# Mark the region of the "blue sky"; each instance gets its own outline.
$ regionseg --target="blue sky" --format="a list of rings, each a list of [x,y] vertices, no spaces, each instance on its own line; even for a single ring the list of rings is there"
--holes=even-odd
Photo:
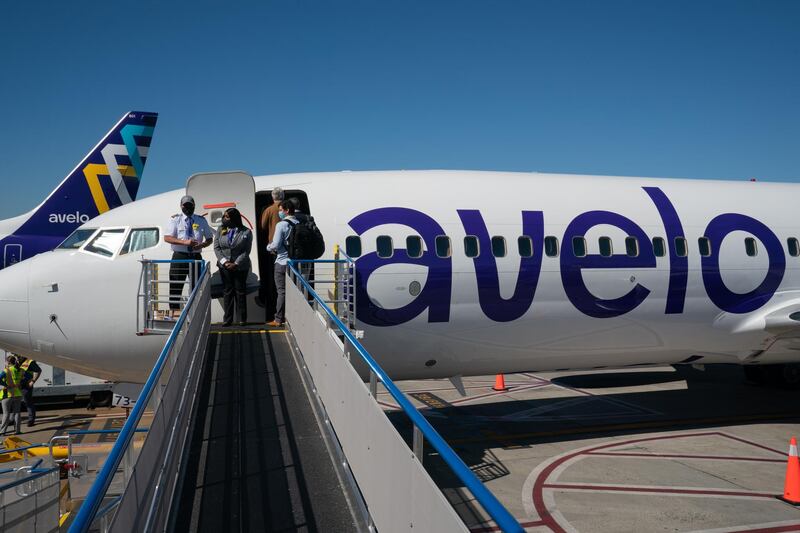
[[[3,105],[3,126],[0,130],[1,219],[35,207],[126,110],[159,111],[160,115],[140,196],[181,187],[192,172],[243,169],[255,174],[301,171],[450,168],[706,178],[800,181],[800,1],[413,1],[159,2],[146,0],[138,2],[16,2],[5,6],[0,26],[0,99]]]

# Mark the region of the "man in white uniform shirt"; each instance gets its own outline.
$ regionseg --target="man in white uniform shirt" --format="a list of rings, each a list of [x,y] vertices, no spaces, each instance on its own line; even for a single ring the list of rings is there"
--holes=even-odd
[[[204,217],[194,214],[195,204],[193,197],[186,195],[181,198],[181,214],[176,214],[170,219],[164,240],[171,245],[173,251],[172,260],[201,260],[200,250],[212,244],[214,233]],[[172,263],[169,271],[170,281],[170,308],[174,313],[180,310],[180,304],[184,283],[190,271],[190,263]]]

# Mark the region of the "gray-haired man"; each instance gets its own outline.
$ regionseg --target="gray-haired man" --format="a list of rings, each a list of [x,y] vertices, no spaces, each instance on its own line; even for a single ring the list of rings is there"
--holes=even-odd
[[[275,187],[271,193],[273,203],[263,211],[260,220],[260,227],[263,233],[266,237],[266,242],[270,244],[273,240],[276,226],[280,221],[279,215],[281,202],[284,200],[285,195],[283,189],[279,187]],[[271,254],[266,254],[266,271],[269,274],[262,277],[261,282],[259,298],[264,305],[267,315],[274,314],[277,297],[277,293],[272,281],[272,274],[274,271],[275,255]]]

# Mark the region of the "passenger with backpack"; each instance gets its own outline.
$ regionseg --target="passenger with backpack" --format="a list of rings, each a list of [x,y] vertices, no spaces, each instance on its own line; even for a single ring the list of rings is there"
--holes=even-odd
[[[285,324],[285,281],[288,259],[318,259],[324,252],[324,240],[312,217],[305,214],[296,215],[296,205],[294,201],[287,199],[280,203],[279,216],[281,220],[276,227],[272,242],[268,244],[267,250],[275,254],[274,280],[277,294],[275,319],[267,324],[272,327],[279,327]],[[306,269],[302,268],[300,273],[306,276]]]
[[[295,211],[294,203],[284,199],[280,204],[280,209],[278,213],[280,220],[276,227],[272,242],[268,243],[267,250],[276,254],[274,269],[274,282],[277,294],[276,309],[274,320],[268,323],[268,326],[275,327],[282,327],[285,321],[285,278],[288,260],[289,256],[288,251],[288,240],[293,227],[293,224],[297,222],[293,215]]]

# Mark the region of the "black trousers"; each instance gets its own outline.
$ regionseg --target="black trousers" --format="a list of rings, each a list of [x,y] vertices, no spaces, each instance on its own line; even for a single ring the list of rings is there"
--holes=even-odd
[[[175,310],[180,309],[180,297],[184,290],[184,282],[190,274],[192,265],[188,263],[174,263],[170,265],[169,276],[170,282],[170,301],[169,308]],[[172,260],[200,260],[202,256],[198,253],[178,252],[173,252]],[[189,292],[187,289],[187,297]]]
[[[223,296],[224,322],[232,322],[234,317],[234,306],[238,317],[238,322],[247,322],[246,282],[248,271],[240,269],[230,271],[223,267],[219,271],[223,282],[224,288]]]

